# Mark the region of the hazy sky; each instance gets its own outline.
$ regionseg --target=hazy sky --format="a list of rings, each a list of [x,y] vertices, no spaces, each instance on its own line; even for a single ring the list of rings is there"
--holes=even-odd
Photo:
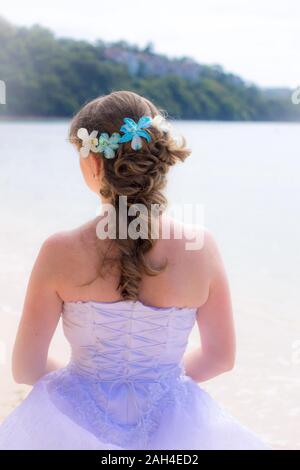
[[[0,15],[19,25],[31,25],[37,23],[49,27],[59,36],[67,36],[92,40],[99,38],[109,41],[123,39],[142,46],[153,41],[156,51],[171,56],[188,55],[203,63],[217,63],[248,80],[263,86],[286,86],[295,87],[300,85],[300,0],[136,0],[87,0],[83,1],[69,0],[1,0]]]

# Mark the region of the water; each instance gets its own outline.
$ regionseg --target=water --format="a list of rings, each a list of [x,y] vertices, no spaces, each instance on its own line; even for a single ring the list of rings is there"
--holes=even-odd
[[[204,208],[205,224],[214,234],[220,247],[230,281],[237,327],[238,347],[237,367],[233,373],[215,379],[207,384],[208,390],[238,418],[252,429],[262,435],[277,449],[300,448],[299,430],[300,358],[300,329],[299,310],[300,260],[299,133],[299,124],[263,123],[218,123],[178,122],[176,128],[185,135],[193,155],[172,170],[169,177],[168,197],[171,204],[184,203],[202,204]],[[67,141],[67,122],[45,122],[0,122],[0,206],[1,220],[0,243],[0,320],[11,314],[20,315],[28,277],[41,243],[52,233],[74,227],[95,216],[98,208],[98,200],[84,185],[76,152]],[[2,341],[8,334],[2,330]]]

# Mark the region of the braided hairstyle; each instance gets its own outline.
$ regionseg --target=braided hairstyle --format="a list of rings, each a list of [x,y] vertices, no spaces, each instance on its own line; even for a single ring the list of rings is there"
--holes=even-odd
[[[146,130],[152,136],[149,144],[144,138],[141,150],[132,150],[130,142],[120,144],[114,159],[105,159],[100,153],[96,154],[99,158],[103,158],[104,172],[99,190],[100,194],[114,206],[116,213],[116,238],[113,242],[117,244],[119,274],[119,289],[122,299],[137,300],[138,296],[139,286],[143,273],[151,276],[156,275],[164,269],[167,263],[155,269],[145,260],[145,255],[154,245],[157,239],[152,238],[151,225],[151,209],[155,204],[159,209],[158,214],[162,213],[168,203],[162,191],[166,184],[166,176],[170,167],[178,161],[183,161],[191,153],[186,147],[184,138],[180,143],[172,137],[170,133],[157,127],[152,126]],[[125,117],[129,117],[136,122],[143,116],[147,115],[153,118],[161,113],[152,102],[134,92],[126,91],[118,91],[95,99],[87,104],[76,114],[71,123],[69,135],[70,141],[80,148],[81,142],[77,136],[78,129],[84,127],[90,133],[94,130],[111,134],[119,131]],[[136,239],[119,237],[119,204],[121,195],[127,197],[127,209],[134,205],[143,204],[147,209],[146,223],[148,227],[147,237],[140,237]],[[127,216],[126,220],[127,228],[134,216]]]

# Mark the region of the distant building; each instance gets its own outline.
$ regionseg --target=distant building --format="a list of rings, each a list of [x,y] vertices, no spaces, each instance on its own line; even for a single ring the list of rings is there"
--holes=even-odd
[[[197,80],[203,69],[203,67],[192,59],[188,58],[176,59],[170,59],[162,55],[154,54],[149,46],[144,50],[140,50],[134,47],[127,46],[121,43],[122,44],[113,44],[104,48],[103,55],[105,59],[126,65],[130,74],[132,75],[145,76],[157,76],[176,75],[188,80]]]

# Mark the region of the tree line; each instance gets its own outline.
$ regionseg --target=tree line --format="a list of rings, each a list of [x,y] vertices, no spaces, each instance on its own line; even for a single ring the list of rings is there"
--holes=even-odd
[[[157,106],[166,110],[170,117],[184,119],[223,120],[300,120],[300,106],[292,105],[289,90],[271,93],[245,82],[236,76],[225,72],[220,68],[202,66],[198,78],[193,80],[174,74],[158,75],[132,74],[126,64],[108,59],[105,52],[107,46],[102,40],[94,43],[66,38],[56,38],[52,32],[37,25],[28,28],[15,26],[0,18],[0,79],[5,81],[7,92],[7,104],[0,106],[1,116],[36,117],[68,117],[74,114],[84,103],[97,96],[121,89],[131,90],[141,94],[154,101]],[[149,60],[153,59],[154,51],[148,50]],[[122,42],[123,47],[133,47]]]

